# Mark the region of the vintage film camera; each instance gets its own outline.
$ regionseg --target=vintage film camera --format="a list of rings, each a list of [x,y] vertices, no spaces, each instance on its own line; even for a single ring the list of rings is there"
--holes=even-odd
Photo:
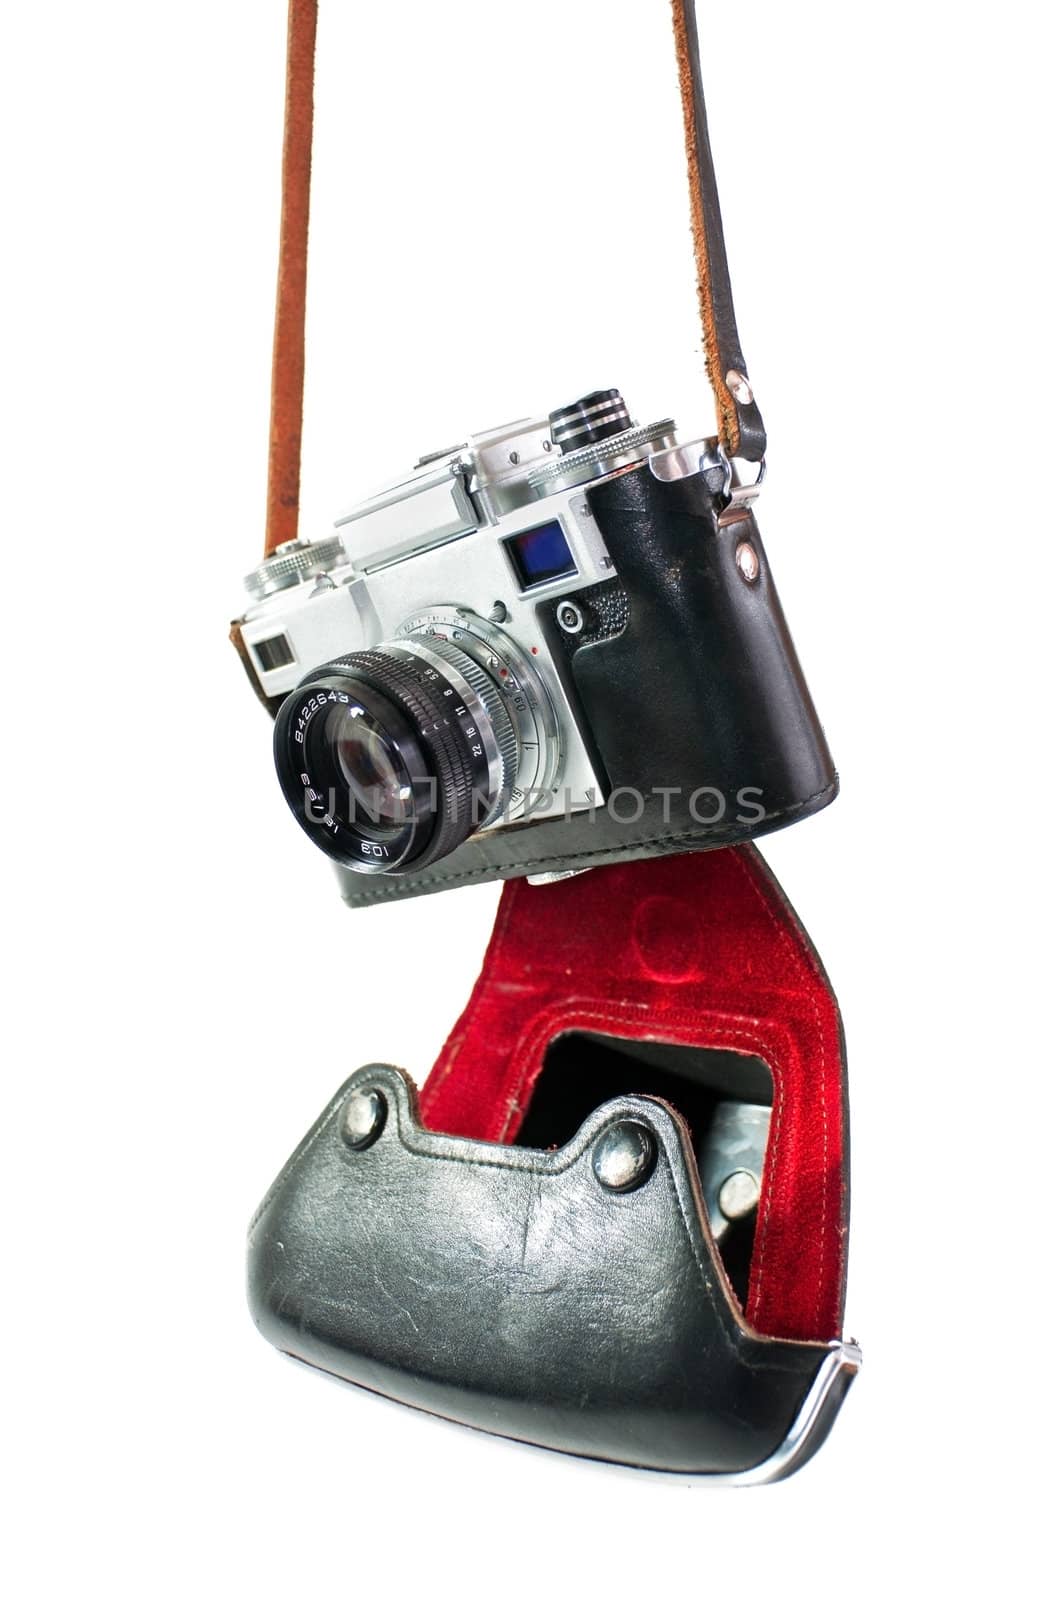
[[[515,875],[552,879],[601,863],[740,842],[786,825],[829,803],[837,790],[836,774],[779,605],[750,505],[755,489],[742,486],[716,438],[679,443],[672,420],[637,427],[617,389],[597,391],[542,418],[502,427],[419,461],[412,474],[340,517],[334,537],[282,546],[245,580],[254,601],[234,633],[258,695],[276,712],[274,756],[285,798],[305,833],[337,864],[345,899],[357,903]]]

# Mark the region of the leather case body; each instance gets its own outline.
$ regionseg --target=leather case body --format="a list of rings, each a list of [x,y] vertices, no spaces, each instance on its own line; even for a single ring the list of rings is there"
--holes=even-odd
[[[616,804],[541,820],[489,828],[428,868],[387,877],[337,868],[344,901],[354,906],[513,876],[576,871],[590,866],[731,845],[780,829],[826,806],[837,793],[837,775],[789,633],[754,516],[748,507],[717,514],[712,488],[701,473],[664,482],[644,464],[603,481],[586,492],[614,565],[615,577],[577,595],[589,624],[576,642],[564,635],[555,622],[556,597],[538,612],[608,797]],[[753,582],[743,577],[736,550],[743,544],[753,550],[757,569]]]
[[[613,1462],[752,1481],[782,1476],[814,1453],[859,1363],[857,1348],[840,1342],[846,1248],[846,1128],[842,1040],[834,999],[803,932],[753,849],[628,865],[540,888],[508,884],[481,978],[420,1097],[396,1067],[366,1066],[346,1083],[284,1168],[251,1226],[249,1295],[258,1327],[279,1349],[387,1396],[494,1433]],[[692,1078],[715,1051],[730,1072],[743,1061],[771,1082],[773,1108],[749,1278],[737,1294],[708,1221],[680,1083],[673,1099],[627,1091],[639,1083],[659,1089],[649,1061],[682,1057]],[[625,1191],[606,1186],[598,1172],[602,1140],[633,1123],[653,1152],[640,1181]],[[550,1072],[569,1088],[561,1141],[542,1149],[541,1097]],[[587,1064],[600,1044],[611,1048],[615,1090],[597,1103]],[[350,1142],[347,1109],[369,1097],[380,1112],[370,1139]]]

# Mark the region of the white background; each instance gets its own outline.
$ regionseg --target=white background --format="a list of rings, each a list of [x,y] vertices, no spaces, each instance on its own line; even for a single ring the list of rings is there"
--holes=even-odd
[[[577,1463],[474,1435],[334,1385],[276,1356],[254,1332],[243,1304],[243,1226],[286,1154],[348,1071],[387,1058],[423,1077],[474,977],[498,892],[491,886],[355,914],[341,908],[327,866],[289,821],[272,772],[268,725],[225,638],[261,539],[285,12],[283,0],[190,0],[169,4],[53,2],[2,9],[3,286],[6,1019],[3,1234],[9,1594],[278,1595],[350,1592],[808,1594],[1046,1593],[1053,1535],[1044,1492],[1057,1447],[1056,1038],[1056,203],[1053,16],[1044,4],[700,4],[709,105],[744,346],[772,439],[761,527],[844,783],[838,804],[764,847],[832,972],[849,1031],[855,1196],[847,1330],[864,1344],[867,1365],[822,1455],[789,1484],[742,1494]],[[322,0],[303,522],[313,536],[380,479],[454,436],[618,382],[641,418],[673,411],[688,435],[711,425],[700,369],[676,83],[663,0],[373,5]]]

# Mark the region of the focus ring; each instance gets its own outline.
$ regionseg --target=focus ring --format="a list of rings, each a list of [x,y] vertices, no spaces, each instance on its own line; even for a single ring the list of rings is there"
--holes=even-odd
[[[509,798],[519,762],[520,747],[512,717],[501,690],[482,667],[464,651],[449,641],[433,635],[411,635],[408,642],[421,644],[426,651],[450,665],[481,703],[486,713],[498,749],[501,772],[495,804],[479,826],[486,826],[501,812]]]

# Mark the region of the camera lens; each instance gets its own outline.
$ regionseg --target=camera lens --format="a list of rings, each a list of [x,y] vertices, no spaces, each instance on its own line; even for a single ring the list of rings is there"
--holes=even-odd
[[[275,725],[274,754],[283,792],[300,825],[326,853],[351,869],[368,873],[412,871],[439,859],[502,814],[511,794],[520,749],[515,727],[502,690],[478,664],[448,640],[418,635],[334,661],[312,672],[281,706]]]

